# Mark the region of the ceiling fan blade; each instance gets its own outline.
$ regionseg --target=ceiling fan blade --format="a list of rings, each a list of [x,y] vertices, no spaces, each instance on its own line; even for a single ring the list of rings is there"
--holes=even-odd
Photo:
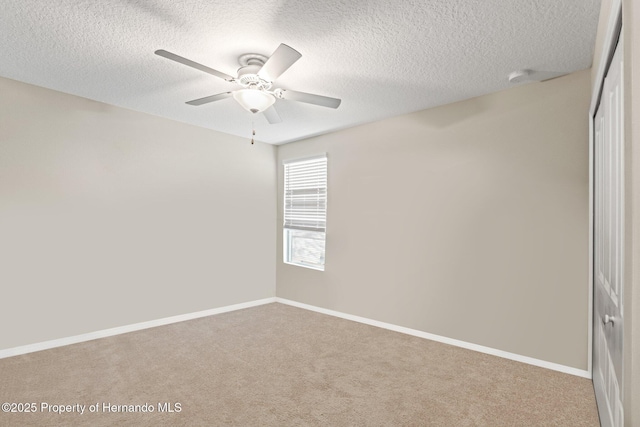
[[[333,98],[324,96],[301,92],[290,90],[280,89],[280,96],[282,99],[298,101],[299,102],[308,103],[330,108],[337,108],[341,103],[341,99]]]
[[[232,96],[232,92],[223,92],[225,93],[221,93],[190,101],[186,102],[186,104],[197,106],[216,101],[227,98]]]
[[[216,70],[195,62],[180,56],[164,50],[156,50],[155,54],[190,67],[191,67],[220,78],[231,82],[235,80],[235,78],[231,76]]]
[[[284,44],[280,44],[276,50],[269,58],[259,71],[258,76],[268,81],[273,82],[299,59],[302,55],[294,49]]]
[[[283,121],[282,120],[276,109],[274,105],[273,105],[263,112],[263,114],[267,120],[270,124],[275,124],[280,123]]]

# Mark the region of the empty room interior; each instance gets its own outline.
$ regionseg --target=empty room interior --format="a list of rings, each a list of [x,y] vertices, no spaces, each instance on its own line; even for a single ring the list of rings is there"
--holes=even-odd
[[[640,426],[640,6],[635,0],[343,1],[108,0],[103,2],[7,0],[0,19],[0,425],[471,426]]]

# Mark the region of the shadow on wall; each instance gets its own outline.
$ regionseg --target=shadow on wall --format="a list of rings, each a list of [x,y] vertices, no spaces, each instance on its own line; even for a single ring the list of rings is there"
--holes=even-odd
[[[456,126],[472,120],[490,111],[493,116],[497,113],[498,117],[493,119],[499,123],[500,116],[511,115],[522,108],[531,109],[532,102],[543,102],[545,98],[541,95],[536,98],[519,96],[519,89],[526,87],[528,92],[532,89],[528,85],[553,85],[555,81],[562,80],[563,76],[543,82],[534,82],[524,84],[495,93],[465,100],[455,103],[419,111],[407,118],[418,127],[434,129],[443,129]],[[501,92],[507,92],[508,99],[501,95],[500,102],[494,102],[496,95]],[[422,114],[427,110],[429,114]]]
[[[450,109],[446,107],[429,109],[427,114],[421,114],[424,110],[410,116],[409,120],[419,127],[433,129],[443,129],[456,126],[473,118],[481,115],[492,108],[484,97],[480,97],[456,104],[455,114],[451,114]]]

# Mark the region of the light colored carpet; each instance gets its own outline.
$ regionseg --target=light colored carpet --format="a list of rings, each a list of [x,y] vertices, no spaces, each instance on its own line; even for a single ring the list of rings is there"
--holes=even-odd
[[[592,383],[588,380],[276,303],[267,305],[30,354],[0,360],[0,402],[35,402],[38,406],[38,413],[0,413],[0,426],[104,425],[275,426],[599,426]],[[155,408],[154,413],[105,413],[103,404],[115,405],[142,405],[147,403]],[[39,412],[42,404],[88,405],[84,414]],[[181,405],[181,411],[170,413],[157,411],[159,402]],[[99,403],[99,412],[89,413],[89,405]]]

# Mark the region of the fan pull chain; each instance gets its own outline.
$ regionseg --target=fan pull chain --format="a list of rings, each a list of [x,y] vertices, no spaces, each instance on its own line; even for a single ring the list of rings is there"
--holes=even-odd
[[[255,136],[255,129],[254,131],[253,129],[252,134],[251,144],[254,145],[254,140],[253,136]]]

